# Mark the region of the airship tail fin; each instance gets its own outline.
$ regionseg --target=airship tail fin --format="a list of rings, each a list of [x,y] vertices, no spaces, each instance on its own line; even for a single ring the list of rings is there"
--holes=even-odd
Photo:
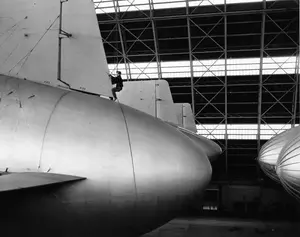
[[[35,172],[25,172],[23,173],[3,173],[0,177],[0,192],[12,191],[17,190],[37,187],[48,186],[56,184],[60,184],[77,181],[83,180],[86,178],[81,177],[66,175],[49,173]]]
[[[195,121],[195,118],[190,104],[188,103],[175,103],[176,109],[176,114],[179,126],[189,130],[195,133],[197,133],[197,129]]]
[[[86,92],[112,97],[112,89],[107,62],[93,2],[89,0],[55,1],[42,0],[38,1],[34,0],[1,0],[0,14],[1,18],[0,31],[0,74],[11,76],[21,79],[25,79],[57,87],[63,87]]]

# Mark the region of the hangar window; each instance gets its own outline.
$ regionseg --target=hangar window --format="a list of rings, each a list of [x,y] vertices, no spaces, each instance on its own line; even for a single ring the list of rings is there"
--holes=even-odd
[[[121,70],[124,72],[123,79],[155,79],[159,78],[158,75],[157,62],[145,62],[143,63],[128,63],[127,70],[124,64],[109,64],[110,71]],[[276,75],[295,74],[296,66],[296,59],[295,55],[290,57],[269,57],[263,59],[263,75]],[[244,58],[239,59],[227,59],[227,76],[242,76],[259,75],[260,71],[260,58]],[[201,60],[193,61],[193,65],[194,77],[212,77],[225,76],[225,59],[218,59],[216,60]],[[170,61],[168,62],[164,61],[160,63],[161,66],[162,78],[186,78],[191,77],[190,65],[190,61]],[[126,77],[126,72],[132,76],[130,77]]]
[[[112,73],[118,70],[122,71],[122,77],[124,80],[129,79],[127,75],[128,74],[130,73],[131,77],[130,78],[133,79],[157,79],[158,77],[158,71],[157,64],[153,62],[149,62],[151,63],[129,63],[125,68],[125,64],[109,64],[109,69]]]
[[[206,137],[210,139],[225,139],[227,133],[227,139],[232,139],[232,140],[236,139],[243,140],[256,140],[258,137],[258,124],[228,124],[226,133],[226,128],[225,124],[202,124],[197,126],[197,133]],[[292,128],[291,124],[261,124],[260,129],[260,140],[267,140],[275,135],[285,131],[286,130]]]

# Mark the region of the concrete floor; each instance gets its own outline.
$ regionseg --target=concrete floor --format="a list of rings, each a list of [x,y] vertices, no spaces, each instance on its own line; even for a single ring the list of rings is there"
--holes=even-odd
[[[300,223],[276,222],[269,222],[253,220],[224,219],[188,219],[175,219],[163,226],[143,236],[144,237],[255,237],[259,236],[260,237],[264,236],[271,237],[300,237]]]

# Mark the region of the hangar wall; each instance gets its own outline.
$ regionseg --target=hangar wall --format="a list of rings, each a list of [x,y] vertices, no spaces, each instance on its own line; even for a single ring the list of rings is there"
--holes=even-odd
[[[215,140],[221,145],[224,151],[221,157],[213,163],[213,184],[218,194],[223,193],[218,205],[225,211],[234,206],[225,201],[231,194],[241,192],[234,188],[229,192],[225,191],[228,185],[241,188],[247,186],[257,188],[265,195],[253,198],[249,192],[244,194],[245,199],[240,200],[245,207],[251,198],[262,203],[265,196],[272,197],[272,189],[281,193],[282,189],[265,176],[258,166],[256,160],[259,149],[269,138],[299,123],[299,1],[292,0],[280,1],[263,0],[259,1],[226,1],[205,0],[199,1],[145,0],[136,2],[115,0],[94,1],[110,71],[122,70],[125,80],[165,79],[169,82],[174,103],[191,103],[198,126],[198,133]],[[282,197],[276,202],[290,204],[291,200]]]

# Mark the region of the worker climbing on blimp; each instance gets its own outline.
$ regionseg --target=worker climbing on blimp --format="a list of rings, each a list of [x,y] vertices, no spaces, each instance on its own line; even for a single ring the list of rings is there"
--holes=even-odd
[[[111,75],[110,76],[112,83],[112,85],[116,85],[116,86],[112,88],[113,100],[116,100],[117,99],[116,92],[120,92],[122,90],[123,86],[123,81],[121,76],[121,72],[119,71],[117,71],[117,76],[115,77]]]

